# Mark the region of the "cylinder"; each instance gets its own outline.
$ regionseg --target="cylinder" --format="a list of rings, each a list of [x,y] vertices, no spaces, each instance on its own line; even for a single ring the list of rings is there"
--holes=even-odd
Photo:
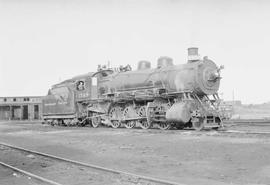
[[[186,102],[181,102],[173,104],[171,108],[166,112],[166,121],[170,122],[181,123],[187,123],[191,118],[190,109],[190,105]]]

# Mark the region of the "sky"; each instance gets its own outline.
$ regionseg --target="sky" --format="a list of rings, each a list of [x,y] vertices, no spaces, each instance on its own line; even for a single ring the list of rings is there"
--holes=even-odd
[[[0,0],[0,96],[38,96],[46,95],[50,87],[54,84],[77,75],[97,70],[97,65],[110,63],[114,67],[129,64],[135,69],[139,60],[150,60],[153,68],[156,66],[157,58],[161,56],[168,56],[174,59],[174,64],[182,64],[187,62],[187,47],[198,47],[201,56],[207,56],[217,64],[226,66],[221,72],[222,78],[219,93],[224,100],[241,100],[244,104],[270,102],[270,46],[270,1],[236,0],[147,0],[73,0]]]

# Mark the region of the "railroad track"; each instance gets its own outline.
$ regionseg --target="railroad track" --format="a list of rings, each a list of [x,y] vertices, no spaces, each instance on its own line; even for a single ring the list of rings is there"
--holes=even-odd
[[[228,120],[223,123],[226,124],[230,124],[243,125],[247,125],[262,126],[270,126],[270,120],[268,119],[234,119],[232,120]]]
[[[11,170],[12,171],[19,173],[27,177],[30,177],[44,183],[52,185],[63,185],[61,184],[56,182],[40,176],[26,171],[13,166],[0,161],[0,165]]]
[[[222,130],[219,132],[227,133],[246,134],[254,134],[269,135],[270,133],[270,120],[268,119],[240,119],[238,120],[229,120],[224,122],[225,128],[227,128],[226,130]]]
[[[141,180],[143,184],[146,183],[153,185],[157,184],[160,185],[182,185],[178,183],[152,177],[144,176],[131,173],[112,169],[99,166],[91,164],[81,162],[65,158],[60,157],[53,155],[24,148],[16,146],[11,145],[6,143],[0,143],[0,146],[26,153],[43,157],[51,159],[57,161],[66,163],[80,167],[83,167],[88,169],[89,170],[97,170],[101,172],[102,175],[104,172],[113,174],[114,175],[119,176],[119,178],[124,177],[135,180],[136,183],[133,184],[138,184]],[[18,172],[26,176],[28,176],[51,185],[62,185],[59,183],[54,181],[40,176],[26,171],[10,165],[0,161],[0,165]],[[128,183],[131,184],[133,183]]]
[[[238,130],[226,130],[222,131],[217,131],[221,133],[225,133],[240,134],[251,134],[266,135],[270,135],[270,132],[266,131],[252,131]]]

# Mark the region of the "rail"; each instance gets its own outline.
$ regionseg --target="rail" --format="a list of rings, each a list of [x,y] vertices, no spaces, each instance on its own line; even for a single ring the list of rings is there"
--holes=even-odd
[[[0,165],[1,165],[12,170],[13,171],[15,171],[24,175],[30,177],[34,179],[36,179],[43,182],[47,183],[51,185],[63,185],[61,184],[56,182],[45,178],[34,174],[21,169],[15,167],[0,161]]]
[[[109,172],[114,174],[128,176],[133,177],[139,180],[142,180],[160,184],[169,185],[181,185],[179,183],[161,179],[156,178],[152,177],[145,176],[139,175],[133,173],[127,172],[122,171],[108,168],[95,165],[81,162],[65,158],[49,154],[32,150],[26,149],[21,147],[15,146],[5,143],[0,142],[0,145],[11,148],[13,149],[22,151],[41,156],[46,157],[60,161],[65,162],[76,165],[94,169],[98,170],[103,171]]]

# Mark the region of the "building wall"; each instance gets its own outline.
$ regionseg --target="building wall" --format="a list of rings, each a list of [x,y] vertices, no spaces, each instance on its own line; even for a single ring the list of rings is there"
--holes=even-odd
[[[42,101],[42,97],[0,97],[0,120],[39,120],[41,119],[42,107],[41,105]]]
[[[0,106],[0,120],[8,120],[11,115],[10,114],[10,107],[8,106]]]

